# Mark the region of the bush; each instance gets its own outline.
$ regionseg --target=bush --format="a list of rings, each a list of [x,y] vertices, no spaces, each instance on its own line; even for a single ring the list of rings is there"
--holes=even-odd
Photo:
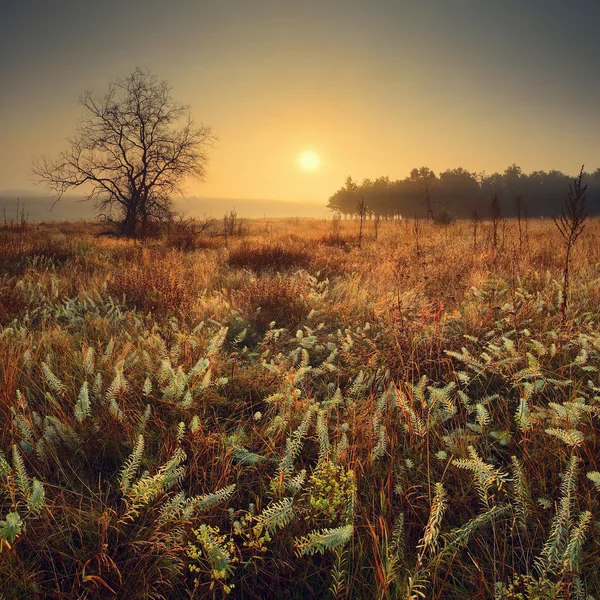
[[[447,209],[443,209],[434,216],[434,223],[438,225],[444,226],[448,226],[456,221],[456,215],[448,210]]]
[[[281,245],[273,246],[269,245],[257,246],[252,246],[245,244],[231,252],[228,261],[230,267],[251,269],[256,272],[262,272],[266,271],[281,272],[294,269],[304,269],[308,267],[310,263],[310,256],[307,252],[297,249],[289,249],[285,248]]]
[[[182,251],[190,251],[215,247],[214,228],[215,222],[213,219],[206,217],[202,220],[188,219],[181,217],[176,221],[171,223],[167,230],[166,243],[168,247],[175,248]]]

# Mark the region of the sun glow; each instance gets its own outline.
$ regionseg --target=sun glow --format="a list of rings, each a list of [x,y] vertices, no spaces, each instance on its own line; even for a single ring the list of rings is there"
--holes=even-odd
[[[311,151],[305,151],[300,155],[298,160],[301,168],[307,171],[313,171],[319,168],[321,164],[321,160],[319,156],[315,152]]]

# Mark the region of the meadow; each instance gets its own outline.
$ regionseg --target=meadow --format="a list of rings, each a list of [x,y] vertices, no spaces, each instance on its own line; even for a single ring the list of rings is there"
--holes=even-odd
[[[182,226],[142,242],[111,238],[92,223],[3,223],[0,234],[0,598],[200,598],[463,599],[600,599],[600,221],[591,218],[573,249],[569,304],[561,316],[564,243],[552,220],[501,221],[494,248],[492,226],[461,221],[439,225],[425,221],[365,221],[361,236],[355,220],[263,219],[215,226],[197,234]]]

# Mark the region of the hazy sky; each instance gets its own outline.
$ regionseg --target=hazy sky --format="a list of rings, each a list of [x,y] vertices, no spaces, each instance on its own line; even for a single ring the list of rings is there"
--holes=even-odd
[[[95,0],[3,0],[0,9],[0,189],[32,187],[28,173],[32,157],[59,153],[81,113],[76,99],[84,89],[104,90],[109,80],[129,74],[139,64],[172,84],[174,98],[190,105],[195,120],[212,126],[220,139],[211,155],[206,184],[188,186],[188,192],[195,195],[325,201],[343,182],[348,173],[357,179],[386,175],[403,178],[413,166],[428,165],[436,171],[459,166],[475,171],[494,172],[515,161],[526,171],[555,168],[575,174],[583,162],[590,171],[600,165],[600,2],[577,0],[255,0]],[[300,169],[298,155],[308,149],[320,155],[322,167],[310,172]]]

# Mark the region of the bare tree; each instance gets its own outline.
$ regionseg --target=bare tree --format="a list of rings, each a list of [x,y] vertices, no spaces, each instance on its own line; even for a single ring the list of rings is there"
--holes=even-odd
[[[104,219],[117,225],[120,234],[131,237],[143,236],[150,220],[166,221],[172,217],[172,194],[182,193],[181,184],[185,178],[204,179],[207,160],[207,149],[216,140],[209,126],[196,126],[190,118],[189,107],[175,102],[171,97],[171,89],[166,81],[160,81],[147,71],[137,68],[131,74],[110,84],[105,94],[98,95],[92,91],[84,92],[79,100],[85,112],[68,147],[56,160],[42,159],[34,162],[33,171],[39,182],[55,192],[58,200],[69,190],[82,186],[86,193],[86,199],[93,202]]]
[[[563,268],[563,283],[561,304],[560,308],[561,314],[561,321],[565,322],[568,300],[571,250],[584,229],[587,216],[586,207],[585,203],[587,186],[582,186],[583,170],[583,165],[579,175],[569,187],[569,191],[564,205],[558,218],[554,218],[554,222],[565,242],[565,260]]]
[[[473,232],[473,249],[476,250],[477,248],[477,231],[482,219],[481,214],[476,206],[471,209],[471,218],[470,218],[472,226]]]
[[[360,249],[362,246],[363,231],[366,219],[368,215],[368,209],[363,196],[361,199],[357,201],[356,212],[357,217],[359,221],[359,230],[358,245]]]
[[[490,208],[492,227],[492,245],[494,250],[497,249],[498,243],[498,226],[503,219],[503,215],[500,200],[497,194],[494,194],[491,199]]]

